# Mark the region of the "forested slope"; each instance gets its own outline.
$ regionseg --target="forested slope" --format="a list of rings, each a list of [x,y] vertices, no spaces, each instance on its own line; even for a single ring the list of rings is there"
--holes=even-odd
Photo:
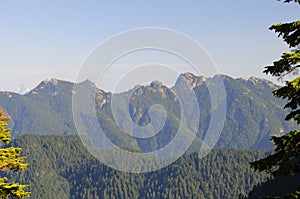
[[[55,197],[64,198],[172,198],[237,198],[240,193],[244,194],[250,191],[253,185],[266,179],[265,175],[258,173],[253,173],[249,166],[249,162],[264,156],[265,152],[231,149],[214,149],[209,155],[202,159],[199,159],[197,154],[184,155],[175,162],[167,167],[154,172],[141,174],[133,174],[116,171],[102,164],[87,152],[78,136],[45,136],[27,135],[14,140],[13,145],[24,148],[23,154],[28,156],[27,161],[29,165],[28,169],[14,178],[20,178],[21,182],[31,183],[30,191],[32,192],[32,198],[51,198]]]

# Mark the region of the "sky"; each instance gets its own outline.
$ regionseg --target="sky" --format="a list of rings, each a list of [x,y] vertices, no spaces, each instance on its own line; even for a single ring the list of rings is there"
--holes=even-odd
[[[282,22],[289,22],[300,18],[300,6],[294,3],[286,4],[275,0],[229,1],[206,1],[200,0],[181,1],[163,0],[142,1],[136,0],[120,1],[86,1],[68,0],[36,1],[32,0],[22,1],[13,0],[9,1],[0,0],[0,90],[17,92],[26,88],[32,89],[45,79],[54,78],[70,81],[76,81],[77,75],[85,61],[95,47],[112,36],[128,30],[146,27],[157,27],[171,29],[182,33],[194,39],[205,49],[215,64],[219,72],[234,77],[248,77],[253,76],[271,79],[262,73],[264,67],[280,57],[281,53],[288,50],[287,45],[273,32],[267,29],[272,24]]]

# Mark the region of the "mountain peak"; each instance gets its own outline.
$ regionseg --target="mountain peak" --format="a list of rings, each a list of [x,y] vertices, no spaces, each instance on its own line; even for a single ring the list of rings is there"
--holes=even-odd
[[[44,80],[43,83],[47,84],[51,83],[49,84],[57,85],[59,81],[59,80],[54,78],[51,78]]]
[[[192,78],[196,76],[192,73],[190,72],[187,72],[180,74],[187,78]]]
[[[197,76],[189,72],[187,72],[180,74],[180,76],[178,78],[176,83],[177,85],[180,84],[181,81],[183,81],[187,82],[190,86],[191,88],[189,89],[192,89],[201,85],[207,81],[207,78],[203,76]]]
[[[248,79],[251,81],[255,83],[258,83],[260,81],[267,81],[264,79],[252,76]]]
[[[151,81],[150,87],[153,88],[159,88],[163,87],[163,83],[159,81],[153,81],[152,83]]]
[[[49,93],[53,96],[59,95],[58,94],[59,90],[60,91],[63,93],[67,93],[64,91],[66,91],[72,88],[74,84],[74,83],[54,78],[50,78],[43,81],[32,90],[25,94],[27,96],[32,95],[36,95],[44,93]]]
[[[254,83],[258,83],[258,82],[262,81],[266,82],[268,80],[265,80],[265,79],[252,76],[250,78],[242,77],[237,79],[237,80],[250,81]]]
[[[252,83],[253,85],[257,85],[261,83],[265,84],[274,89],[276,89],[277,85],[270,81],[262,78],[252,76],[249,78],[244,78],[246,77],[236,79],[238,80],[242,80],[243,81]]]
[[[50,78],[48,79],[47,79],[43,81],[34,89],[35,91],[40,90],[42,90],[46,88],[49,89],[53,89],[58,85],[60,80],[54,78]]]

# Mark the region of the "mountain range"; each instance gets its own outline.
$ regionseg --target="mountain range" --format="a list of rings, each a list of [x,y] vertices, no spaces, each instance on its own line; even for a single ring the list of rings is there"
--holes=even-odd
[[[195,146],[201,143],[209,126],[212,112],[211,97],[207,86],[214,77],[208,78],[201,76],[196,76],[191,73],[183,73],[178,78],[176,84],[172,87],[168,87],[157,81],[153,82],[149,85],[138,85],[130,91],[114,94],[101,90],[92,82],[88,80],[80,83],[74,83],[53,79],[49,79],[42,82],[35,88],[27,93],[22,95],[10,92],[0,92],[0,105],[12,118],[10,125],[14,138],[24,134],[47,135],[73,135],[78,133],[74,123],[72,108],[72,95],[76,94],[74,89],[74,85],[86,91],[93,91],[95,95],[95,108],[98,120],[105,134],[118,146],[149,152],[160,148],[170,142],[177,132],[181,118],[180,104],[173,90],[182,89],[193,90],[198,100],[200,118],[195,117],[193,104],[184,103],[184,109],[189,112],[185,123],[186,131],[193,131],[189,124],[199,124],[196,134]],[[282,109],[284,101],[274,97],[271,92],[278,87],[271,82],[263,79],[252,77],[248,79],[244,78],[235,79],[228,76],[221,75],[226,93],[226,115],[224,125],[216,147],[223,148],[266,149],[270,149],[273,145],[270,141],[270,135],[282,135],[295,127],[294,122],[286,122],[284,118],[287,112]],[[167,118],[159,133],[146,139],[133,137],[122,130],[128,123],[125,111],[129,111],[130,118],[138,125],[145,126],[151,122],[149,107],[158,103],[165,108]],[[113,95],[117,96],[118,103],[125,103],[129,99],[128,110],[113,110],[111,104]],[[89,118],[92,117],[92,113],[85,113],[86,127],[90,124]],[[159,111],[157,115],[163,115]],[[185,84],[180,83],[185,80]],[[114,118],[117,113],[118,118]]]

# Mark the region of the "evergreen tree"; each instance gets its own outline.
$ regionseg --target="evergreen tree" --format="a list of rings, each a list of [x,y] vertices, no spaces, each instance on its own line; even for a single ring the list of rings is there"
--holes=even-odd
[[[269,29],[274,31],[288,44],[291,51],[283,53],[281,57],[278,61],[273,62],[273,65],[265,67],[264,73],[280,78],[282,78],[288,75],[293,77],[294,79],[290,81],[286,81],[284,86],[274,91],[273,94],[278,98],[287,99],[287,104],[283,107],[289,111],[288,115],[286,116],[286,120],[293,120],[298,124],[300,124],[300,77],[298,74],[298,70],[300,67],[300,20],[299,20],[288,23],[273,24]],[[259,171],[263,171],[272,174],[275,178],[279,176],[291,176],[300,173],[300,130],[294,130],[280,137],[275,136],[271,137],[275,145],[275,153],[270,155],[263,159],[251,163],[251,167]],[[284,198],[296,198],[300,197],[300,187],[292,193],[285,193],[287,194],[280,197]],[[294,2],[300,5],[300,0],[285,0],[284,3]]]
[[[25,158],[24,156],[20,156],[22,149],[20,148],[8,147],[4,148],[4,147],[0,149],[0,170],[3,172],[15,171],[16,172],[20,169],[25,169],[28,165],[23,163]],[[25,189],[30,185],[24,185],[17,183],[11,182],[7,182],[7,177],[2,177],[4,178],[0,178],[0,198],[23,198],[28,197],[30,196],[30,192],[26,192]],[[8,124],[7,125],[7,121],[11,118],[8,116],[0,109],[0,141],[5,144],[9,144],[11,135],[10,134],[11,130],[6,128]]]

